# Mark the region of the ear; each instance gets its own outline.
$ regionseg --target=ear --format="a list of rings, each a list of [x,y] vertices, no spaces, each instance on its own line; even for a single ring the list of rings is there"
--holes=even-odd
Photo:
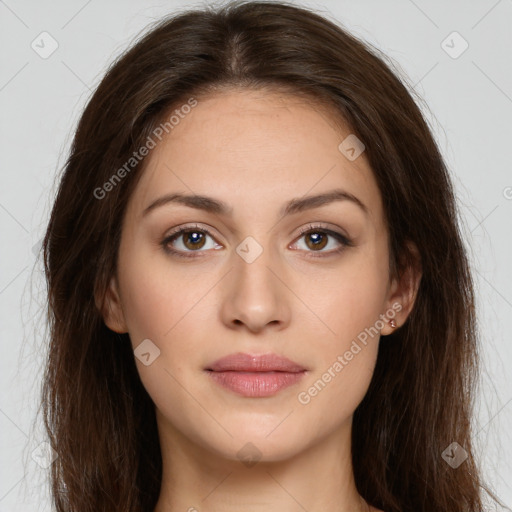
[[[128,332],[122,307],[120,298],[119,289],[116,276],[112,276],[110,280],[109,285],[106,291],[100,308],[105,324],[113,331],[121,334]]]
[[[422,274],[421,261],[421,257],[415,244],[407,241],[407,245],[411,260],[407,265],[398,275],[392,279],[388,297],[386,303],[388,315],[380,335],[388,335],[404,324],[413,308],[417,296]],[[391,320],[394,320],[396,327],[390,326]]]

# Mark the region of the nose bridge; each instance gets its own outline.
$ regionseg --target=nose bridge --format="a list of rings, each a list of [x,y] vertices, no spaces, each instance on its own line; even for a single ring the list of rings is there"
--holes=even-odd
[[[233,267],[230,278],[232,281],[228,295],[224,297],[225,302],[223,310],[224,320],[231,324],[236,321],[243,322],[252,330],[260,329],[270,322],[286,322],[288,318],[288,308],[284,285],[276,276],[282,275],[282,267],[279,263],[279,259],[270,246],[269,237],[262,235],[257,238],[252,236],[247,237],[239,243],[233,254]]]
[[[268,295],[267,300],[276,293],[278,293],[276,279],[274,274],[270,269],[275,272],[279,271],[275,267],[277,262],[269,241],[269,237],[258,236],[259,242],[254,236],[247,236],[236,248],[234,258],[234,270],[238,284],[238,288],[243,291],[245,297],[257,300],[259,295]]]

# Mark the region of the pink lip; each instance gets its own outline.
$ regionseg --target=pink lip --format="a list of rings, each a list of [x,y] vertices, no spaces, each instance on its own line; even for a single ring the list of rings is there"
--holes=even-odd
[[[306,369],[300,365],[284,357],[274,354],[252,355],[241,353],[236,353],[218,360],[205,369],[216,383],[241,395],[249,397],[262,397],[271,396],[283,389],[298,382],[306,374]]]
[[[252,355],[243,353],[235,353],[220,359],[209,365],[206,369],[218,372],[223,371],[263,372],[279,371],[286,372],[300,372],[306,369],[300,365],[284,357],[273,354]]]

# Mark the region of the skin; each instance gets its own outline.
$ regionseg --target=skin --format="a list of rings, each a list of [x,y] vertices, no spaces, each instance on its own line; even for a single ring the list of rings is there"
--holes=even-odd
[[[123,224],[117,273],[112,279],[102,308],[106,324],[115,332],[128,332],[134,349],[147,338],[161,351],[148,367],[135,358],[141,380],[155,404],[163,461],[163,482],[155,512],[201,511],[224,512],[368,511],[355,488],[349,447],[353,412],[364,397],[373,374],[380,336],[374,336],[308,404],[299,403],[298,394],[309,389],[349,348],[353,340],[397,303],[403,308],[393,318],[400,327],[412,308],[420,276],[409,270],[399,282],[388,271],[388,237],[380,193],[364,152],[354,162],[346,158],[337,147],[351,132],[347,127],[342,131],[323,109],[301,98],[270,91],[229,89],[203,98],[150,153],[144,173],[129,202]],[[212,382],[204,368],[217,359],[237,351],[253,354],[278,353],[304,366],[308,371],[300,382],[268,398],[245,398]],[[159,197],[172,192],[207,195],[226,202],[234,210],[231,218],[170,202],[143,215],[144,209]],[[278,212],[286,201],[339,188],[351,193],[367,206],[367,214],[352,201],[339,201],[284,217]],[[327,244],[317,250],[309,237],[298,230],[313,223],[343,234],[354,242],[340,253],[331,252],[343,245],[329,234]],[[199,242],[181,234],[170,245],[196,258],[181,258],[165,252],[161,243],[177,226],[195,227],[211,229]],[[236,248],[249,235],[264,249],[251,264],[238,255]],[[249,441],[256,447],[262,458],[249,468],[237,454]],[[380,334],[387,335],[394,329],[385,321]]]

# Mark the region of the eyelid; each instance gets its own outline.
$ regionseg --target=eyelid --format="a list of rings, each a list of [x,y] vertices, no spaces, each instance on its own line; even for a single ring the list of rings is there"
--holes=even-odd
[[[170,231],[169,233],[165,235],[165,238],[168,238],[185,231],[191,231],[195,230],[202,231],[209,235],[213,237],[213,233],[211,229],[205,226],[203,226],[197,223],[193,224],[195,225],[185,225],[179,226]]]
[[[298,236],[302,236],[315,230],[317,230],[336,235],[342,236],[348,239],[348,236],[335,230],[338,229],[338,230],[341,228],[331,228],[329,224],[319,222],[319,223],[312,222],[303,227],[299,229],[299,233]]]

